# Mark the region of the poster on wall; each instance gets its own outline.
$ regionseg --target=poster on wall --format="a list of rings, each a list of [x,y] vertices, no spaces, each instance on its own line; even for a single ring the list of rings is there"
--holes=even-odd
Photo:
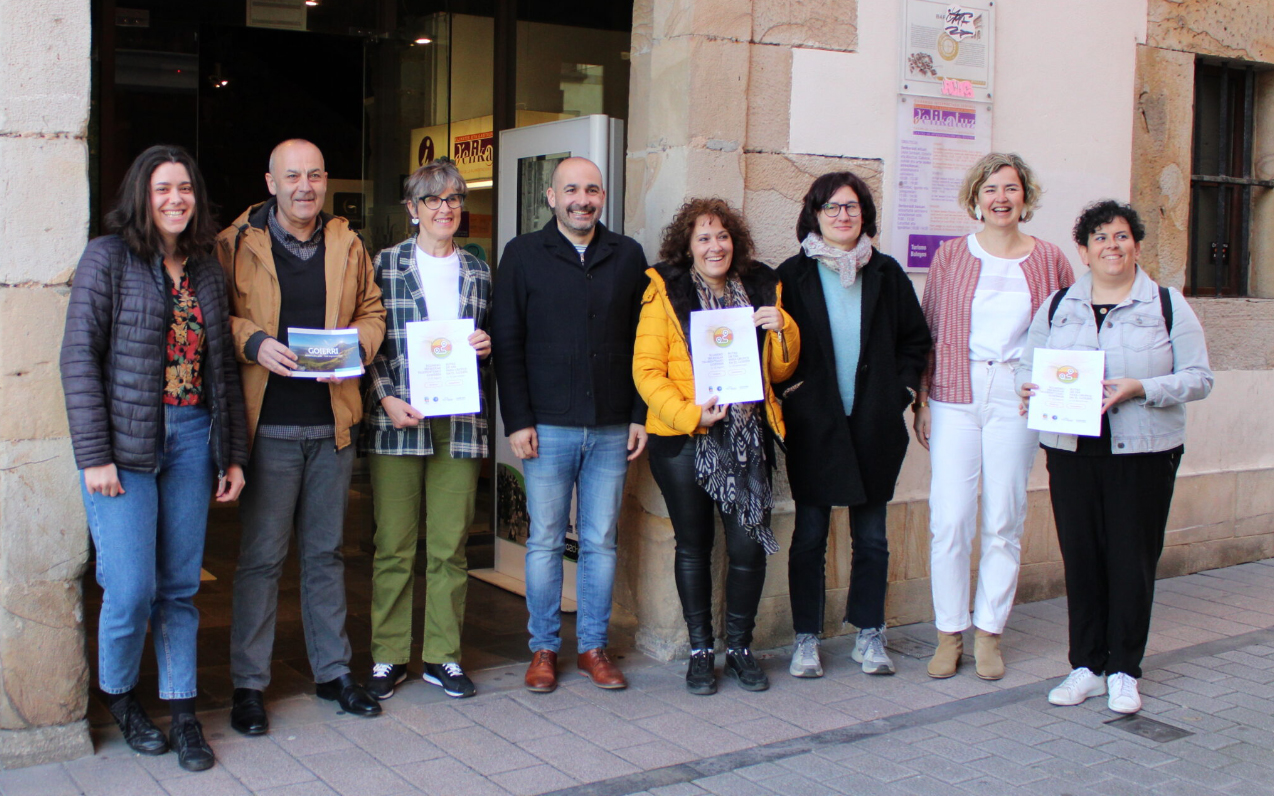
[[[936,97],[950,97],[975,101],[988,101],[992,98],[993,61],[995,28],[992,3],[970,2],[961,3],[944,0],[906,0],[903,7],[902,42],[900,70],[900,93]]]
[[[897,124],[898,146],[895,160],[898,171],[897,189],[893,191],[889,224],[890,254],[910,270],[927,271],[937,247],[945,240],[975,231],[981,226],[960,206],[958,195],[965,173],[980,158],[991,151],[991,112],[989,104],[902,96]]]

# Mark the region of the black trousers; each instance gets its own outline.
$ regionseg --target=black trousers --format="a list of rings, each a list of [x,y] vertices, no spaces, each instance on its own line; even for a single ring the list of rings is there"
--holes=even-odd
[[[712,614],[712,584],[711,561],[715,532],[713,512],[720,508],[695,480],[694,455],[695,445],[692,439],[684,445],[680,453],[671,457],[652,455],[649,460],[652,474],[664,497],[673,527],[676,543],[674,569],[676,584],[689,634],[692,649],[711,649],[714,645]],[[766,555],[761,544],[751,539],[734,517],[721,513],[728,561],[725,595],[726,642],[729,647],[750,646],[766,572]]]
[[[850,582],[844,620],[860,628],[883,627],[888,575],[887,504],[882,502],[850,507],[850,516],[852,551]],[[789,589],[794,632],[819,634],[823,631],[825,594],[825,558],[830,525],[831,507],[796,503],[794,531],[789,553],[788,569]]]
[[[1096,673],[1124,673],[1139,679],[1149,630],[1157,564],[1161,553],[1180,455],[1179,451],[1140,455],[1081,456],[1046,448],[1052,503],[1065,570],[1069,619],[1070,662],[1073,668],[1086,667]]]

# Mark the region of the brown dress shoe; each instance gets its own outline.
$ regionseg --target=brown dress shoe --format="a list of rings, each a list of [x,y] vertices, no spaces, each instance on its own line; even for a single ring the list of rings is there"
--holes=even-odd
[[[557,653],[546,649],[535,651],[525,676],[525,687],[530,691],[540,693],[546,693],[554,691],[557,686],[557,675],[556,671]]]
[[[626,679],[620,670],[609,658],[604,648],[598,648],[579,654],[577,664],[581,672],[592,680],[596,686],[606,689],[623,689],[627,687]]]

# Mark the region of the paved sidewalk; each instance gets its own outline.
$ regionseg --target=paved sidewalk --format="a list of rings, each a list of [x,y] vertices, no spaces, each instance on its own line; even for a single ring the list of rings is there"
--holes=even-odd
[[[1052,681],[1068,672],[1064,599],[1018,606],[1002,639],[1009,675],[994,684],[974,678],[970,659],[954,679],[931,680],[923,669],[934,638],[931,624],[892,629],[889,642],[900,670],[895,677],[867,677],[848,659],[849,639],[824,644],[825,678],[801,681],[786,675],[787,649],[762,656],[773,683],[770,692],[747,694],[726,680],[715,697],[690,697],[683,687],[684,664],[659,664],[634,655],[624,661],[632,686],[624,692],[601,691],[573,672],[554,695],[534,695],[521,690],[521,666],[478,672],[479,698],[453,701],[418,680],[404,686],[377,720],[352,719],[335,713],[331,704],[302,696],[271,703],[272,732],[267,737],[246,739],[229,729],[226,710],[201,715],[218,755],[218,767],[201,775],[181,772],[172,753],[153,759],[132,754],[113,728],[97,733],[98,754],[70,763],[0,773],[3,796],[231,796],[356,796],[529,794],[620,796],[887,794],[1119,794],[1274,794],[1274,559],[1160,581],[1142,689],[1144,708],[1136,719],[1121,719],[1096,698],[1079,707],[1053,708],[1044,697]]]

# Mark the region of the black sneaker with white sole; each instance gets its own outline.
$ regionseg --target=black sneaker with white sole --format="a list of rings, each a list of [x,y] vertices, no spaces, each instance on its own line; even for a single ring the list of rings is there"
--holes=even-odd
[[[372,696],[381,701],[389,699],[394,695],[396,686],[404,681],[407,676],[407,666],[402,664],[375,663],[365,688]]]
[[[425,682],[441,687],[449,697],[458,698],[472,697],[477,692],[474,684],[457,663],[434,664],[425,662],[422,678]]]

